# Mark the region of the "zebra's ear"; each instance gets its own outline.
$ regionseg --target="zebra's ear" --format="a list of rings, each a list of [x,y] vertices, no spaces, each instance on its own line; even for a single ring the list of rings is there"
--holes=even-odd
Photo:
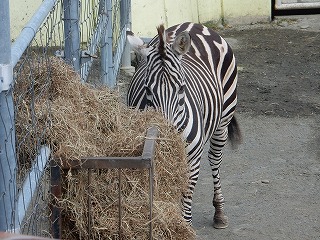
[[[133,50],[138,54],[145,58],[146,58],[150,50],[150,48],[147,48],[142,39],[140,39],[140,38],[130,34],[130,36],[128,33],[127,38],[127,39]]]
[[[173,50],[180,56],[181,56],[188,52],[190,48],[191,44],[191,39],[189,33],[184,31],[185,32],[181,32],[175,39],[172,45]]]

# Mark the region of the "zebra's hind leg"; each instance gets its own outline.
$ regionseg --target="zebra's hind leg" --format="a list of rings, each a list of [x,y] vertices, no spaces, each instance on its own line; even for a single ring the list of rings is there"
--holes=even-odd
[[[214,228],[222,229],[228,227],[228,219],[224,212],[224,198],[222,194],[219,169],[221,164],[222,158],[222,150],[226,142],[227,138],[227,127],[222,130],[217,129],[210,140],[210,147],[208,156],[210,165],[211,166],[214,186],[214,190],[213,205],[215,208],[215,212],[213,220],[213,224]]]
[[[214,193],[213,204],[213,205],[215,208],[215,212],[213,220],[213,227],[219,229],[223,229],[228,227],[228,217],[225,215],[223,207],[224,205],[224,200],[223,196],[220,190],[220,193]]]

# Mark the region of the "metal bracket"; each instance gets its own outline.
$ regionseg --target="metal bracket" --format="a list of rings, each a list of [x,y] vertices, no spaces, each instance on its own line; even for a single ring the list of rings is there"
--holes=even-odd
[[[89,61],[91,61],[91,58],[98,58],[98,56],[96,55],[91,54],[89,50],[82,50],[81,53],[81,57],[80,55],[81,62],[80,60],[81,65]],[[58,50],[55,52],[55,56],[57,57],[64,58],[65,54],[64,55],[64,50]]]
[[[54,54],[55,56],[60,58],[64,58],[64,50],[56,50]]]
[[[13,81],[13,71],[12,64],[0,64],[0,92],[5,91],[10,89]]]
[[[91,54],[89,50],[82,50],[81,53],[81,65],[87,62],[93,60],[90,58],[98,58],[98,56],[96,55]]]

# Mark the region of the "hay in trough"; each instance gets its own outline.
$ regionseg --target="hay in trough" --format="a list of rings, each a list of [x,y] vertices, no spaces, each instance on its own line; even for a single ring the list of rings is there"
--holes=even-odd
[[[153,239],[195,239],[195,232],[184,220],[181,214],[181,195],[187,187],[188,178],[185,151],[185,144],[177,132],[159,113],[152,111],[141,112],[134,109],[129,109],[122,103],[118,94],[105,88],[94,88],[87,84],[82,84],[78,75],[67,65],[57,58],[51,58],[49,64],[51,71],[51,82],[48,92],[50,96],[50,111],[42,111],[37,113],[43,103],[40,98],[35,104],[35,112],[39,119],[50,119],[50,131],[46,132],[45,142],[49,144],[53,151],[53,156],[56,161],[77,159],[88,156],[137,156],[141,155],[147,129],[153,125],[158,126],[160,134],[157,140],[154,175],[153,232]],[[59,203],[63,210],[63,239],[87,239],[89,235],[88,230],[88,213],[91,217],[90,239],[119,239],[118,230],[118,169],[111,170],[93,170],[91,174],[90,192],[88,192],[88,173],[84,170],[79,171],[71,170],[67,172],[64,184],[64,193]],[[149,239],[149,181],[148,170],[124,169],[121,173],[121,194],[122,216],[121,239]],[[39,87],[46,71],[39,68],[38,73]],[[88,210],[88,193],[90,197],[90,214]],[[21,120],[28,117],[26,115],[19,118]],[[41,120],[46,125],[48,120]],[[45,64],[44,69],[49,66]]]

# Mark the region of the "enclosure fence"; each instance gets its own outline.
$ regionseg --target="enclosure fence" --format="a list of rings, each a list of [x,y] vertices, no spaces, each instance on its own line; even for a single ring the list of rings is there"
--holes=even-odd
[[[52,235],[50,231],[51,222],[55,220],[51,213],[50,204],[50,163],[51,143],[46,138],[51,125],[50,87],[52,83],[50,62],[52,57],[60,57],[73,66],[80,75],[83,82],[88,82],[115,87],[117,73],[121,64],[121,57],[125,49],[126,33],[127,28],[131,28],[130,18],[131,0],[44,0],[31,19],[22,30],[20,35],[11,44],[10,29],[9,0],[2,0],[0,4],[0,47],[1,51],[0,56],[0,231],[28,234],[47,237]]]

